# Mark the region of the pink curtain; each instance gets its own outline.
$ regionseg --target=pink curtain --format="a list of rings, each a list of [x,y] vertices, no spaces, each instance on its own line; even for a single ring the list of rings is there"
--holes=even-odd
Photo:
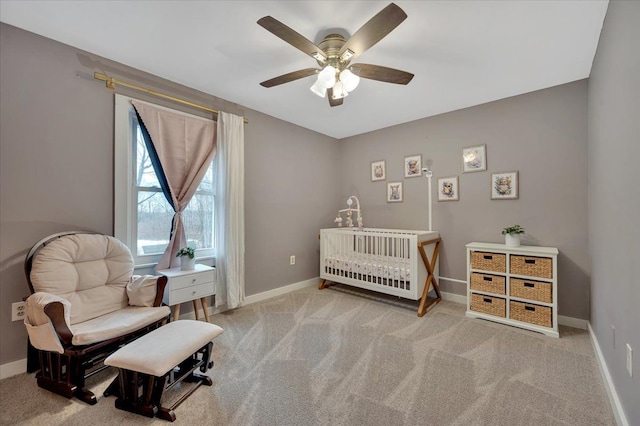
[[[176,211],[174,218],[170,241],[156,268],[163,269],[179,266],[179,259],[174,256],[180,248],[185,247],[187,243],[182,218],[182,213],[196,191],[212,160],[216,151],[216,123],[210,120],[202,119],[166,110],[141,101],[134,100],[132,102],[150,135],[168,183],[173,204]]]

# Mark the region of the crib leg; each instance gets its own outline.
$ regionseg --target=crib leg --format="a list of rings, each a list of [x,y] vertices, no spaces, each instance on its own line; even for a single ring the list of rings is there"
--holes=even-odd
[[[321,290],[329,287],[332,285],[331,282],[323,278],[319,285],[319,290]]]
[[[436,239],[424,242],[419,245],[419,250],[428,274],[423,291],[420,304],[418,310],[418,317],[424,316],[430,306],[434,304],[439,303],[442,299],[438,284],[434,275],[434,271],[438,256],[441,238]],[[431,260],[429,260],[424,249],[424,245],[429,245],[435,243],[433,255]],[[428,294],[432,284],[437,297],[429,299]]]

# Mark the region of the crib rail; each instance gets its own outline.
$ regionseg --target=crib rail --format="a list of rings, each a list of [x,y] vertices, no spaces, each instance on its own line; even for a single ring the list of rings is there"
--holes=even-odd
[[[418,243],[429,240],[438,233],[424,231],[379,229],[375,228],[338,228],[321,230],[321,278],[331,280],[416,300],[420,297],[426,272],[417,249]]]

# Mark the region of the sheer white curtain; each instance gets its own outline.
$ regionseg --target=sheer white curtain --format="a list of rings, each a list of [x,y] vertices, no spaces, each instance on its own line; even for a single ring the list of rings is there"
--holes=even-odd
[[[244,212],[244,127],[243,118],[229,113],[221,112],[218,114],[217,127],[216,177],[216,198],[215,207],[216,211],[215,222],[217,284],[216,293],[216,306],[226,305],[230,310],[240,305],[244,299],[245,275],[244,255],[245,251]]]

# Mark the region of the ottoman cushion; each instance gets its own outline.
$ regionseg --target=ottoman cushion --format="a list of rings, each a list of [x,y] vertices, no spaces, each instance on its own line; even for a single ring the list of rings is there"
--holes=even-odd
[[[192,320],[178,320],[165,325],[145,335],[120,349],[111,355],[103,362],[106,365],[160,377],[175,367],[223,332],[222,328],[214,324]]]

